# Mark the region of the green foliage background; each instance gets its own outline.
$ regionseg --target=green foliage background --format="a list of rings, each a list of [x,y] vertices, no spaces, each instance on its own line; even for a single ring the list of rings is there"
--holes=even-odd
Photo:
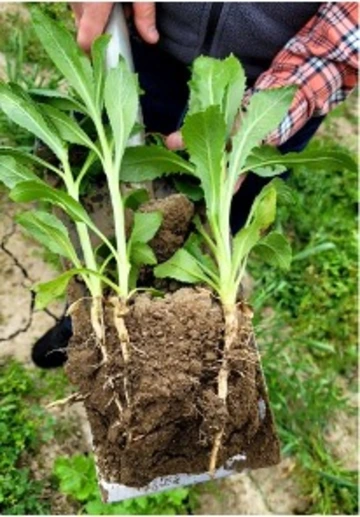
[[[324,433],[340,410],[348,414],[355,414],[347,396],[357,390],[357,242],[356,238],[357,220],[357,174],[346,171],[330,173],[325,169],[319,169],[317,174],[310,174],[304,168],[289,180],[294,196],[294,202],[280,209],[277,223],[286,233],[291,241],[294,257],[290,271],[282,274],[273,270],[264,272],[264,267],[252,260],[250,270],[256,280],[252,300],[254,305],[258,329],[257,334],[262,351],[263,362],[272,405],[285,454],[296,455],[299,475],[304,492],[309,498],[309,513],[334,514],[338,513],[351,514],[358,511],[358,472],[345,470],[340,461],[333,456],[324,437]],[[323,136],[310,144],[315,150],[324,146],[344,150],[355,157],[355,153],[335,140],[336,121],[345,114],[342,105],[328,117],[322,130]],[[271,308],[272,316],[263,322],[264,307]]]

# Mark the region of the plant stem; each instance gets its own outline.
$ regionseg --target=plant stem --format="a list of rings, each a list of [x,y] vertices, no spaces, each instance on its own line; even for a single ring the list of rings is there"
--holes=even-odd
[[[115,233],[117,253],[116,259],[118,272],[118,283],[122,297],[126,299],[129,293],[129,275],[131,266],[127,254],[127,250],[125,228],[125,212],[123,200],[121,194],[120,185],[115,174],[115,181],[113,177],[108,177],[110,193],[110,197],[114,215]]]
[[[108,185],[112,207],[115,229],[116,249],[116,253],[115,257],[117,265],[118,277],[118,283],[122,298],[127,299],[129,292],[129,276],[131,267],[128,259],[127,252],[125,228],[125,209],[120,189],[119,172],[119,167],[113,162],[111,149],[106,137],[105,131],[101,121],[96,115],[93,118],[102,150],[102,159],[104,171],[107,178]]]
[[[86,227],[85,223],[75,222],[76,227],[86,267],[97,272],[98,269],[87,226]],[[67,158],[62,160],[64,171],[64,181],[69,195],[78,202],[79,199],[79,192],[74,180],[69,163]],[[84,276],[84,279],[93,297],[98,297],[102,295],[101,281],[100,278]]]
[[[223,304],[230,304],[235,303],[236,299],[237,288],[232,281],[231,275],[232,269],[232,255],[230,231],[229,223],[226,217],[220,217],[221,220],[217,221],[213,219],[209,220],[210,227],[216,244],[216,258],[219,270],[219,295]]]

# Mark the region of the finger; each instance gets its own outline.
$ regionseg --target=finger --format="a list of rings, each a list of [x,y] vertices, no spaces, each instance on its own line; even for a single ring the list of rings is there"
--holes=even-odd
[[[172,133],[166,137],[165,142],[166,147],[171,150],[180,150],[184,148],[184,144],[180,131],[179,131]]]
[[[96,2],[97,3],[86,2],[84,5],[83,12],[78,27],[77,41],[79,45],[85,52],[89,53],[94,40],[103,33],[113,6],[113,2],[102,2],[104,3]]]
[[[246,173],[244,174],[242,174],[238,179],[235,185],[234,192],[234,194],[239,190],[244,181],[246,177]]]
[[[83,8],[84,4],[83,2],[71,2],[70,5],[74,15],[75,19],[75,23],[77,28],[79,27],[80,20],[82,16],[83,12]]]
[[[153,2],[133,2],[134,19],[134,23],[141,37],[148,43],[152,44],[157,42],[159,38],[159,34],[156,28],[155,3]]]

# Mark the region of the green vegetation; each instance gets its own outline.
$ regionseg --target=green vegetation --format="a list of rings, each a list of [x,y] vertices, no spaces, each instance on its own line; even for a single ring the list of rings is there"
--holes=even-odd
[[[1,439],[0,458],[0,513],[13,515],[30,514],[45,514],[50,512],[49,502],[43,496],[44,486],[49,480],[35,481],[33,474],[27,466],[26,458],[33,457],[38,453],[40,446],[53,438],[55,430],[55,419],[41,407],[41,398],[54,392],[58,395],[63,395],[65,390],[64,376],[60,373],[50,376],[29,371],[17,362],[11,360],[0,365],[0,435]]]
[[[347,389],[356,391],[357,339],[356,288],[357,268],[356,224],[357,174],[340,168],[336,173],[320,166],[318,171],[311,173],[305,168],[299,169],[289,181],[294,197],[294,201],[280,210],[277,224],[291,240],[294,257],[290,271],[285,273],[269,270],[264,275],[264,266],[254,260],[250,260],[250,271],[256,280],[252,300],[255,310],[258,340],[261,345],[262,357],[274,413],[285,454],[295,455],[298,467],[297,472],[305,493],[310,499],[309,513],[332,514],[354,514],[358,511],[357,473],[343,469],[340,461],[333,457],[324,439],[324,432],[340,409],[351,413],[340,379],[344,379]],[[327,137],[318,138],[309,146],[315,151],[324,148],[337,148],[350,154],[346,147],[335,143],[330,132]],[[326,123],[326,127],[331,127],[338,114],[334,112]],[[271,316],[264,319],[264,308],[271,308]]]
[[[188,514],[190,510],[194,511],[196,507],[196,497],[195,492],[191,489],[183,488],[148,496],[124,501],[120,503],[106,504],[101,501],[100,492],[97,483],[96,475],[93,457],[81,455],[76,455],[70,458],[60,457],[55,461],[54,470],[54,474],[58,481],[61,492],[71,497],[72,499],[81,503],[83,512],[89,515],[170,515]]]

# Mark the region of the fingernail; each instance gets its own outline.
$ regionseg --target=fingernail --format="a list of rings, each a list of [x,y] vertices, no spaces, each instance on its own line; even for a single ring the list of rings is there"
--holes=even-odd
[[[159,34],[155,25],[148,27],[148,37],[152,42],[156,43],[159,37]]]

